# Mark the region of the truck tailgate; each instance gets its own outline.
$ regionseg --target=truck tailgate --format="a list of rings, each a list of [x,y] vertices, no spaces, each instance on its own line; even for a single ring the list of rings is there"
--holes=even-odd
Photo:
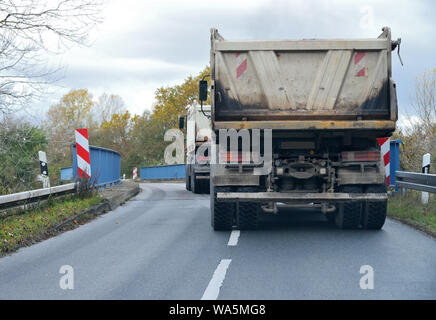
[[[213,87],[212,102],[215,121],[246,121],[255,120],[259,121],[302,120],[314,121],[337,120],[383,120],[396,121],[396,103],[395,88],[391,78],[391,47],[390,30],[386,27],[380,38],[368,39],[331,40],[233,41],[226,41],[213,28],[211,59]]]

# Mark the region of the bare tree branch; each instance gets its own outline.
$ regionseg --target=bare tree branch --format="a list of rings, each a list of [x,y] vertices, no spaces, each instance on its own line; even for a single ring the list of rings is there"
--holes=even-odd
[[[79,0],[0,0],[0,120],[6,115],[28,105],[43,96],[48,85],[56,81],[55,77],[60,68],[48,67],[45,59],[47,53],[52,54],[60,53],[74,44],[87,45],[89,33],[96,25],[102,21],[101,12],[103,5],[103,1]]]

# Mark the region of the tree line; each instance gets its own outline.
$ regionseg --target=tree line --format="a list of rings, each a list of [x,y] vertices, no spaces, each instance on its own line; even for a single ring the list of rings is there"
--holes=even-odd
[[[169,142],[164,142],[164,134],[168,129],[177,128],[178,117],[186,114],[186,106],[196,102],[198,93],[198,81],[211,71],[206,67],[196,76],[189,76],[180,85],[159,87],[155,92],[155,102],[151,110],[147,110],[140,114],[131,114],[121,96],[114,94],[103,94],[96,99],[87,89],[72,89],[47,111],[46,119],[40,127],[10,115],[4,119],[0,128],[0,195],[40,187],[36,177],[39,172],[38,150],[43,150],[47,152],[51,183],[54,185],[60,183],[60,168],[72,166],[72,144],[74,140],[74,130],[81,127],[88,128],[90,144],[111,149],[120,153],[122,157],[121,173],[131,178],[133,167],[147,166],[164,164],[164,151]],[[412,103],[413,115],[409,115],[393,135],[392,139],[401,139],[400,170],[420,172],[421,168],[422,154],[431,153],[433,171],[436,165],[436,69],[426,72],[416,79],[415,96]]]
[[[430,153],[431,157],[431,173],[436,173],[436,68],[425,72],[415,79],[415,87],[413,93],[411,105],[406,110],[404,114],[406,118],[400,126],[397,125],[397,129],[394,133],[392,139],[400,139],[402,142],[400,146],[400,170],[415,172],[421,172],[422,166],[422,158],[424,154]]]

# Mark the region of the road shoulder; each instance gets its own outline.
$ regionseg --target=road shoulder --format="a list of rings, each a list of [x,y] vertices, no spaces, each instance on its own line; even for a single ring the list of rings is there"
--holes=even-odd
[[[136,195],[141,191],[138,183],[130,181],[122,181],[122,183],[111,187],[99,190],[97,195],[93,197],[85,199],[79,199],[74,196],[70,196],[59,199],[55,199],[37,207],[9,216],[0,219],[0,231],[1,235],[0,252],[0,257],[11,254],[20,248],[32,245],[39,242],[58,235],[66,231],[74,229],[94,219],[98,216],[115,209]]]

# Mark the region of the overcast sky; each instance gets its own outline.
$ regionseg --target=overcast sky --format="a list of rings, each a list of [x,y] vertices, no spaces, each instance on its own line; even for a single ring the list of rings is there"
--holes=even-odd
[[[395,51],[393,55],[393,76],[397,84],[400,113],[408,108],[416,76],[436,67],[436,24],[434,16],[436,11],[436,1],[381,1],[336,1],[289,1],[263,0],[177,1],[163,0],[157,1],[109,0],[104,12],[105,21],[92,34],[92,45],[88,47],[74,47],[66,53],[52,60],[65,66],[63,77],[51,95],[33,107],[39,109],[38,115],[42,116],[51,104],[57,103],[60,97],[71,89],[87,88],[96,98],[104,92],[120,95],[126,103],[127,110],[139,114],[153,106],[154,92],[158,87],[180,83],[189,75],[196,75],[209,63],[210,27],[216,27],[225,39],[290,39],[313,38],[376,38],[384,25],[392,28],[392,38],[402,37],[401,55],[405,65],[401,67]]]

